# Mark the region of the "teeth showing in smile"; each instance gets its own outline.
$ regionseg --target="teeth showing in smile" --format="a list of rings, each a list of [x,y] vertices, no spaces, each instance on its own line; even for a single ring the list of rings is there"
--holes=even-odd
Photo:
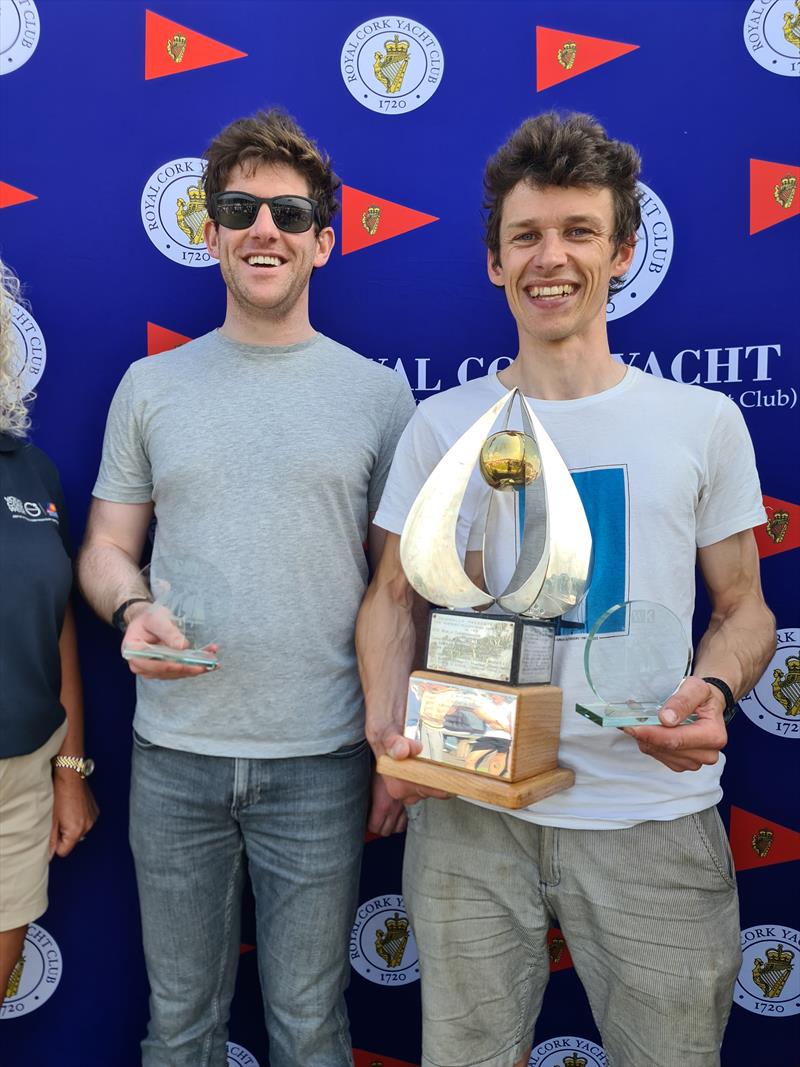
[[[248,264],[252,266],[280,266],[281,261],[276,256],[262,255],[250,255],[247,260]]]
[[[532,286],[527,289],[528,295],[534,298],[541,297],[555,297],[571,295],[575,290],[575,286],[571,284],[563,284],[552,286]]]

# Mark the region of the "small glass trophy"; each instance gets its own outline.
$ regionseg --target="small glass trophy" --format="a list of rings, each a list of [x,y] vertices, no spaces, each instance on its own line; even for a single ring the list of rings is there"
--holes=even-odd
[[[659,725],[658,712],[688,674],[692,656],[691,644],[680,621],[675,614],[663,605],[647,601],[628,601],[610,608],[597,619],[588,636],[584,651],[584,668],[589,685],[598,699],[597,703],[577,703],[576,711],[601,726],[619,727],[624,726]]]
[[[210,564],[184,557],[178,562],[155,561],[142,570],[140,577],[152,600],[150,608],[152,629],[163,637],[159,643],[137,642],[126,637],[121,651],[125,659],[153,659],[213,670],[219,663],[218,653],[209,649],[218,642],[229,598],[224,595],[225,579]],[[170,642],[174,639],[176,644],[183,642],[185,647],[174,647]]]

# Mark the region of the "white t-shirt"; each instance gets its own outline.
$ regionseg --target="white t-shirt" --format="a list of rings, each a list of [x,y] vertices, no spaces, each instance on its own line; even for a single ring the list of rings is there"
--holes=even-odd
[[[576,701],[597,701],[584,676],[583,659],[586,632],[605,609],[629,599],[661,602],[679,617],[690,636],[695,597],[696,550],[766,521],[751,442],[739,408],[723,394],[655,377],[630,367],[621,382],[603,393],[568,401],[528,400],[573,475],[590,523],[595,553],[591,588],[578,614],[582,625],[557,636],[552,681],[564,690],[559,763],[576,771],[576,785],[515,814],[537,824],[582,828],[620,828],[640,821],[672,819],[707,808],[720,800],[723,756],[715,766],[680,775],[640,752],[634,740],[616,729],[598,727],[575,712]],[[388,531],[400,533],[417,493],[437,462],[468,427],[507,391],[494,374],[424,400],[401,437],[375,522]],[[514,569],[513,493],[498,493],[493,504],[494,543],[509,547],[487,563],[489,589],[502,589]],[[473,529],[483,524],[489,491],[476,468],[469,484],[459,518],[457,537],[460,550],[478,545]]]

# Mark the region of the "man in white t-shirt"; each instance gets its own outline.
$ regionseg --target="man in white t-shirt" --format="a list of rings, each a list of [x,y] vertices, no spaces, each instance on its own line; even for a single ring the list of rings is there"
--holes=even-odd
[[[414,596],[399,565],[399,534],[417,493],[439,459],[470,425],[512,386],[523,391],[573,474],[591,526],[596,563],[581,625],[557,636],[552,679],[564,692],[559,760],[576,773],[575,786],[519,812],[503,812],[392,779],[389,790],[410,805],[404,891],[420,952],[424,1018],[423,1067],[523,1067],[548,977],[547,928],[562,927],[613,1067],[714,1067],[739,966],[738,907],[731,853],[717,811],[727,723],[739,698],[761,675],[775,646],[774,620],[763,600],[752,528],[765,520],[750,438],[738,409],[725,395],[648,376],[611,358],[605,304],[631,263],[640,216],[637,187],[640,160],[632,146],[614,140],[589,116],[547,114],[525,122],[488,163],[485,176],[489,279],[504,291],[519,331],[519,353],[509,368],[423,401],[401,439],[375,522],[389,532],[383,559],[360,612],[357,641],[367,704],[367,733],[374,751],[401,759],[420,751],[401,731],[414,645]],[[607,607],[630,599],[666,604],[691,633],[697,563],[713,609],[688,677],[660,711],[661,726],[600,730],[574,711],[576,701],[592,699],[581,664],[586,632]],[[476,472],[467,490],[457,532],[461,550],[472,548],[489,491]],[[494,503],[501,511],[498,542],[513,545],[513,506],[503,493]],[[493,565],[489,588],[503,587],[515,565],[510,553]]]

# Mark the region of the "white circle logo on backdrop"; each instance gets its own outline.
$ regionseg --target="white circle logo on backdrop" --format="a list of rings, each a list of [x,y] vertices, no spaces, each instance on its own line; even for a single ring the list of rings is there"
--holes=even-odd
[[[227,1067],[259,1067],[258,1061],[250,1052],[241,1046],[231,1042],[227,1042],[226,1046],[227,1060]]]
[[[363,977],[377,984],[390,987],[409,984],[419,979],[418,953],[413,933],[410,928],[402,896],[393,893],[363,902],[357,910],[355,923],[350,935],[350,961],[353,968]]]
[[[779,924],[765,925],[741,930],[741,943],[743,960],[734,991],[733,1003],[766,1018],[800,1014],[800,935],[797,930]]]
[[[46,363],[46,346],[42,332],[36,321],[27,309],[20,304],[15,303],[12,310],[13,334],[16,352],[15,376],[22,381],[22,395],[27,396],[35,390],[43,375]]]
[[[344,82],[352,96],[365,107],[380,114],[397,115],[412,111],[421,106],[433,95],[441,82],[444,66],[442,46],[428,28],[415,20],[396,16],[386,16],[372,19],[356,27],[346,40],[341,53],[341,71]]]
[[[607,317],[609,321],[620,318],[634,311],[649,299],[661,284],[670,266],[674,244],[674,237],[672,223],[666,207],[659,197],[645,183],[639,182],[642,223],[637,233],[637,240],[632,264],[625,277],[623,287],[612,296],[607,306]]]
[[[778,629],[778,643],[776,651],[768,667],[751,692],[740,701],[742,709],[750,720],[765,731],[789,739],[800,740],[800,629]]]
[[[757,0],[751,4],[744,21],[743,28],[744,43],[753,59],[763,68],[771,73],[792,77],[800,77],[800,6],[796,0]]]
[[[201,267],[215,265],[218,261],[211,256],[206,247],[203,234],[208,215],[201,181],[205,170],[205,161],[196,157],[183,157],[166,162],[150,176],[143,190],[141,202],[141,217],[147,235],[159,251],[173,261],[184,266]]]
[[[28,927],[23,947],[22,960],[14,967],[7,989],[6,999],[0,1007],[0,1019],[12,1018],[27,1014],[42,1006],[54,993],[60,981],[62,972],[62,959],[59,947],[50,934],[41,926],[31,923]]]
[[[542,1042],[533,1049],[527,1067],[563,1067],[568,1058],[572,1056],[572,1062],[590,1067],[607,1067],[607,1059],[602,1048],[594,1042],[584,1038],[566,1036],[551,1038]]]
[[[39,42],[40,30],[40,18],[34,0],[0,0],[0,74],[11,73],[26,63],[32,56]]]

